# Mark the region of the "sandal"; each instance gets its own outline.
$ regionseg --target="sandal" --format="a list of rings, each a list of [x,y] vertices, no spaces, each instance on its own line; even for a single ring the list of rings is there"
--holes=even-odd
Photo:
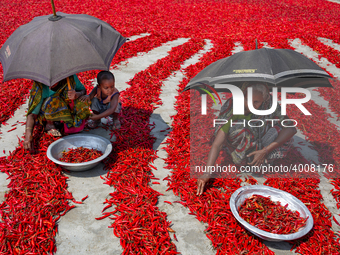
[[[59,130],[58,130],[54,128],[52,129],[51,129],[47,131],[46,130],[47,134],[57,137],[62,136],[62,135]]]

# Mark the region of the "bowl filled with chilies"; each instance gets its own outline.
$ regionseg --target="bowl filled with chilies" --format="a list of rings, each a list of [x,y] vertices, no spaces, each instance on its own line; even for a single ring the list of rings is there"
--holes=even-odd
[[[230,198],[230,208],[235,218],[249,231],[253,234],[267,241],[288,241],[300,238],[308,233],[313,228],[313,217],[308,209],[299,199],[287,192],[263,185],[253,185],[249,186],[244,186],[235,191]]]
[[[85,171],[95,167],[111,153],[112,149],[112,145],[110,141],[103,137],[97,135],[91,134],[77,134],[63,137],[54,142],[50,144],[47,150],[47,156],[50,160],[64,168],[71,171]]]

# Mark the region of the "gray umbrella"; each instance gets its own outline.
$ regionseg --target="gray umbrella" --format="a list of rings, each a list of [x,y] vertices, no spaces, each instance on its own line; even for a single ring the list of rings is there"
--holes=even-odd
[[[0,60],[3,66],[3,77],[4,81],[19,78],[25,78],[34,80],[50,86],[63,79],[73,74],[89,70],[109,70],[111,62],[118,49],[122,46],[126,39],[109,24],[101,20],[91,16],[83,14],[67,14],[58,12],[56,17],[49,15],[36,17],[30,22],[20,27],[9,37],[0,50]]]
[[[228,83],[239,85],[246,81],[251,81],[266,82],[268,85],[282,87],[332,87],[329,81],[332,77],[315,63],[301,54],[289,49],[274,49],[263,48],[259,49],[240,52],[226,58],[221,59],[209,65],[194,77],[186,86],[185,90],[198,87],[206,84],[213,87],[217,84]]]

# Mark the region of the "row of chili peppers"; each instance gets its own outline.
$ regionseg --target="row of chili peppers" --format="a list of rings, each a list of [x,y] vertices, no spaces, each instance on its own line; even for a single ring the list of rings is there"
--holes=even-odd
[[[159,97],[163,80],[169,76],[171,72],[180,68],[180,64],[203,47],[203,40],[189,40],[188,42],[172,49],[167,57],[159,60],[148,68],[138,74],[128,83],[132,86],[121,93],[121,99],[123,103],[123,108],[121,118],[122,127],[118,130],[111,131],[116,135],[116,140],[113,145],[114,151],[105,166],[108,171],[105,183],[115,187],[115,191],[109,195],[112,196],[103,203],[107,204],[101,218],[108,217],[115,220],[111,226],[116,236],[120,238],[121,244],[124,250],[123,254],[136,254],[140,252],[150,254],[176,254],[176,247],[170,238],[168,231],[170,224],[166,218],[166,214],[158,210],[157,203],[159,193],[150,188],[149,184],[152,179],[156,179],[152,173],[152,163],[156,157],[156,152],[152,149],[155,138],[150,133],[153,125],[149,125],[149,119],[157,104],[161,103]],[[153,37],[161,42],[172,38]],[[114,206],[114,210],[108,213],[106,208]],[[138,42],[130,42],[135,45]]]
[[[156,47],[160,46],[161,44],[166,42],[170,38],[162,36],[153,34],[137,39],[132,43],[128,41],[122,46],[113,59],[111,66],[115,69],[119,63],[125,63],[126,59],[134,57],[140,52],[146,53]],[[89,71],[83,72],[78,74],[78,77],[83,84],[84,84],[87,89],[87,91],[91,91],[93,86],[92,82],[98,71]],[[124,35],[127,37],[128,39],[128,35]],[[116,78],[119,79],[119,77]]]
[[[333,64],[338,68],[340,68],[339,49],[334,48],[330,46],[324,44],[319,38],[309,35],[305,35],[305,36],[301,38],[311,48],[317,53],[319,54],[319,58],[327,58],[327,60]],[[325,100],[329,103],[329,107],[335,115],[337,115],[339,121],[340,115],[340,107],[339,103],[340,91],[340,83],[337,79],[333,81],[331,81],[333,88],[318,88],[316,89]],[[336,36],[332,41],[336,44],[340,45],[340,42]],[[319,35],[319,37],[329,37],[326,35]],[[331,77],[333,75],[330,73]]]
[[[56,140],[54,137],[44,134],[42,128],[35,130],[34,135],[36,154],[31,154],[24,150],[22,142],[8,157],[1,157],[0,164],[1,171],[6,173],[9,176],[10,182],[8,186],[9,190],[5,195],[5,200],[0,206],[0,254],[49,254],[56,251],[56,244],[54,238],[58,230],[57,222],[61,216],[74,207],[68,204],[68,200],[73,199],[72,194],[67,191],[66,177],[62,174],[62,170],[59,166],[52,164],[46,156],[46,151],[49,144]]]

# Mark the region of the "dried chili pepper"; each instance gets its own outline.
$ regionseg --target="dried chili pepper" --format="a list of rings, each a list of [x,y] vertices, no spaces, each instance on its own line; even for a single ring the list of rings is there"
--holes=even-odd
[[[63,162],[72,163],[81,163],[90,161],[95,159],[103,155],[104,154],[100,151],[96,149],[90,148],[92,149],[82,147],[78,147],[76,148],[72,148],[65,152],[62,152],[62,156],[59,160]]]
[[[276,234],[291,234],[299,231],[299,229],[306,225],[307,218],[302,218],[298,211],[292,211],[286,208],[286,206],[282,206],[279,201],[274,203],[269,197],[265,197],[260,195],[253,195],[246,199],[243,203],[238,210],[239,216],[250,224],[262,230]]]

